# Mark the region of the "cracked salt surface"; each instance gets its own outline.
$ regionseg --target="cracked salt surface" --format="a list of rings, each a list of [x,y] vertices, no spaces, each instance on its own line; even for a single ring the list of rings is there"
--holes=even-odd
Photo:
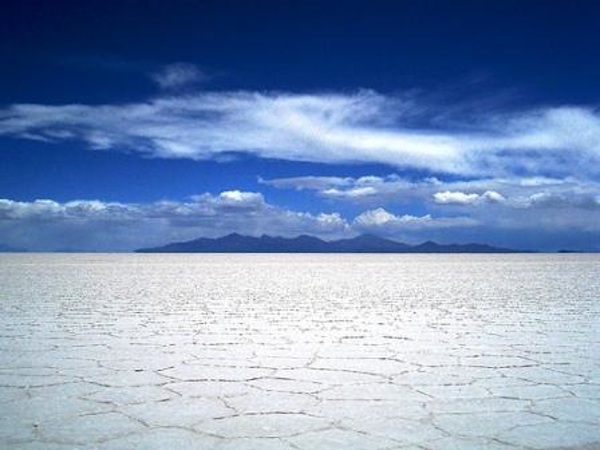
[[[591,255],[74,255],[0,254],[0,449],[215,449],[219,450],[406,449],[600,449],[600,257]]]

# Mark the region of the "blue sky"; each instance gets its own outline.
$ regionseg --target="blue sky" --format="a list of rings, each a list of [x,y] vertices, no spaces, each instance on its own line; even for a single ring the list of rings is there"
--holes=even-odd
[[[55,2],[20,1],[1,5],[0,26],[0,244],[31,249],[122,250],[232,232],[293,236],[305,233],[331,239],[368,232],[411,243],[432,239],[441,242],[477,242],[528,249],[600,249],[600,40],[596,20],[600,13],[598,2],[536,1],[470,2],[466,1],[364,2],[199,1]]]

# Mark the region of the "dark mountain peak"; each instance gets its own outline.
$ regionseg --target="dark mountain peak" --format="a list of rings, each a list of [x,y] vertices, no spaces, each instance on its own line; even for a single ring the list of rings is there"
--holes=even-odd
[[[296,242],[304,242],[321,243],[325,244],[326,242],[319,238],[314,236],[304,234],[290,239]]]
[[[160,247],[136,250],[139,252],[169,252],[192,253],[454,253],[515,252],[514,250],[502,249],[480,244],[450,245],[442,245],[429,240],[417,246],[412,246],[370,234],[364,234],[351,238],[328,241],[324,241],[317,237],[309,235],[300,235],[294,238],[274,237],[264,234],[259,237],[246,236],[238,233],[231,233],[216,239],[202,238],[186,242],[173,243]]]
[[[409,247],[405,244],[394,241],[371,234],[362,234],[352,238],[335,241],[335,243],[341,250],[346,252],[367,253],[398,253],[405,252]]]
[[[323,241],[317,237],[305,234],[302,234],[292,239],[299,240],[314,240]]]
[[[383,241],[387,241],[387,239],[381,237],[374,234],[368,233],[363,233],[353,238],[353,239],[358,240],[370,240]]]
[[[367,233],[365,234],[361,234],[352,239],[355,241],[366,243],[389,244],[407,246],[406,244],[402,243],[386,238],[373,234]]]
[[[421,250],[426,252],[427,251],[431,251],[436,250],[443,246],[433,241],[429,240],[428,241],[422,242],[422,243],[415,246],[412,248],[416,251]]]
[[[470,243],[464,244],[440,244],[430,240],[422,243],[412,248],[414,252],[429,253],[516,253],[521,251],[505,248],[495,247],[485,244]]]
[[[242,235],[236,232],[234,232],[216,239],[223,240],[239,239],[241,238],[246,239],[250,237],[251,236],[248,236]]]

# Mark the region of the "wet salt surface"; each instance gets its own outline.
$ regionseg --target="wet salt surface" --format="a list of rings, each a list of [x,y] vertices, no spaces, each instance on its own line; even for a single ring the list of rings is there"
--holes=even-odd
[[[31,255],[0,255],[0,448],[7,449],[370,449],[600,449],[600,256],[594,255]]]

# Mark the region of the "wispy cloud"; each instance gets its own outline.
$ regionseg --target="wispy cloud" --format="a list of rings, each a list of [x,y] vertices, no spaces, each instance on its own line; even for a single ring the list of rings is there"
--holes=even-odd
[[[439,106],[422,104],[413,98],[393,97],[366,91],[349,94],[304,94],[237,92],[205,92],[194,95],[157,98],[144,103],[117,105],[51,105],[17,104],[0,110],[0,135],[51,141],[78,140],[96,150],[127,150],[150,156],[168,158],[213,159],[239,152],[266,158],[327,163],[379,163],[401,168],[425,170],[435,174],[455,174],[472,177],[549,176],[569,176],[577,173],[587,177],[597,177],[600,170],[600,115],[597,110],[585,107],[552,107],[516,112],[482,112],[477,119],[435,121],[440,115]],[[183,70],[165,72],[162,79],[165,86],[178,84],[194,77]]]
[[[431,202],[443,206],[491,205],[500,204],[505,207],[520,208],[532,208],[549,203],[541,199],[555,199],[553,203],[588,208],[600,202],[600,183],[587,179],[582,180],[572,177],[558,178],[544,177],[480,178],[448,181],[435,177],[428,177],[417,180],[412,180],[393,174],[386,176],[340,177],[331,177],[307,176],[267,180],[259,179],[260,183],[282,189],[309,190],[324,198],[349,201],[359,204],[400,204],[415,201],[423,203]]]
[[[207,81],[209,77],[206,73],[193,64],[185,63],[175,63],[163,67],[160,69],[150,74],[152,79],[161,89],[173,89],[185,87]]]
[[[428,177],[419,181],[413,181],[394,174],[386,176],[369,176],[356,177],[306,176],[271,179],[259,179],[259,183],[271,186],[280,189],[289,189],[314,191],[320,196],[331,199],[344,199],[364,203],[385,203],[390,200],[404,201],[409,197],[423,197],[427,195],[423,190],[427,192],[442,184],[436,177]]]

